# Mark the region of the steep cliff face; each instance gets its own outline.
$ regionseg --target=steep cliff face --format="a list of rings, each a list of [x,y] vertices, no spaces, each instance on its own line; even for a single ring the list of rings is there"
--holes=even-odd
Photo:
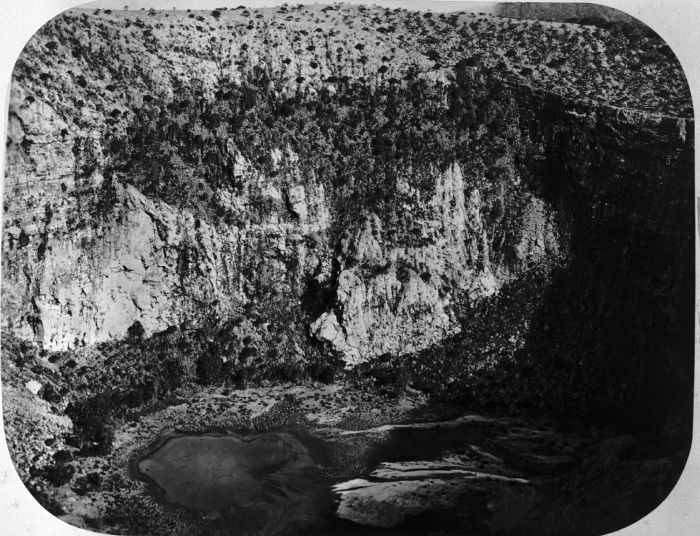
[[[645,421],[663,417],[671,406],[688,408],[692,386],[693,280],[693,182],[694,156],[693,121],[683,118],[658,116],[611,109],[587,110],[583,108],[562,113],[577,134],[568,140],[555,131],[551,138],[559,151],[542,171],[545,198],[558,197],[571,218],[571,255],[566,269],[553,275],[527,340],[532,361],[542,368],[542,379],[550,376],[549,388],[543,391],[544,401],[557,400],[564,411],[583,404],[602,414],[622,412]],[[562,182],[561,168],[569,170],[568,178]]]
[[[650,291],[649,308],[677,308],[687,276],[687,193],[691,190],[692,131],[686,87],[679,66],[663,55],[662,43],[649,39],[630,41],[607,30],[456,15],[431,18],[402,11],[341,7],[204,14],[66,13],[37,34],[19,60],[13,83],[5,185],[3,255],[3,326],[50,349],[74,348],[123,337],[136,321],[144,327],[146,337],[174,326],[201,326],[241,316],[255,319],[247,337],[267,351],[276,336],[302,360],[309,346],[320,347],[349,366],[387,356],[416,355],[489,328],[470,324],[470,313],[535,272],[543,274],[511,346],[556,367],[554,351],[577,356],[561,340],[584,347],[604,330],[610,336],[590,361],[595,369],[620,350],[610,339],[615,330],[633,339],[646,322],[623,322],[619,309]],[[633,241],[638,238],[660,246],[673,288],[651,279],[649,264]],[[446,31],[446,41],[413,38],[414,30]],[[548,45],[548,57],[541,57],[541,46],[523,46],[517,35]],[[546,289],[566,280],[566,303]],[[590,316],[614,308],[608,329]],[[488,344],[473,350],[486,357],[497,345]],[[353,15],[368,25],[353,33]],[[573,46],[582,65],[570,65]],[[664,235],[677,251],[664,250]],[[558,343],[546,343],[553,329]],[[644,67],[626,69],[644,58]],[[587,310],[571,310],[582,301]]]
[[[242,156],[235,154],[236,174],[243,186],[237,197],[221,191],[221,202],[243,216],[243,226],[216,227],[162,201],[148,199],[134,187],[103,183],[102,168],[104,161],[98,139],[81,145],[76,149],[77,158],[32,135],[36,132],[46,137],[53,132],[44,115],[21,111],[15,117],[25,130],[20,135],[33,145],[27,157],[32,163],[50,161],[33,184],[19,183],[24,171],[19,163],[8,168],[8,204],[12,207],[37,205],[37,210],[8,209],[10,221],[5,234],[5,267],[4,320],[11,329],[52,349],[64,349],[125,336],[127,328],[138,320],[149,334],[183,322],[200,323],[209,316],[237,310],[256,298],[257,285],[265,278],[296,296],[303,292],[303,276],[322,270],[328,255],[322,239],[330,222],[322,188],[294,184],[295,173],[286,176],[283,186],[254,172]],[[263,218],[253,223],[250,217],[252,197],[264,205]],[[81,161],[93,161],[88,182],[79,180]],[[100,206],[109,195],[109,206]],[[70,186],[57,188],[56,182]]]
[[[551,212],[543,201],[531,195],[517,229],[517,263],[511,266],[494,257],[491,232],[503,233],[503,229],[487,230],[482,214],[487,207],[478,189],[467,190],[459,163],[435,174],[435,191],[426,199],[406,181],[400,182],[400,219],[389,223],[389,231],[410,237],[408,243],[393,243],[377,214],[358,215],[358,230],[345,235],[339,244],[332,243],[328,232],[331,218],[322,184],[295,184],[300,172],[294,167],[272,180],[259,173],[233,148],[234,174],[242,186],[236,196],[225,190],[218,191],[218,200],[235,214],[241,226],[217,226],[159,200],[150,200],[132,186],[103,183],[104,156],[98,140],[83,141],[74,154],[36,138],[38,131],[47,136],[53,125],[32,106],[18,110],[14,135],[31,141],[30,162],[56,161],[36,177],[40,184],[20,184],[24,170],[19,163],[9,167],[8,184],[12,206],[38,204],[36,211],[8,210],[5,246],[5,323],[10,329],[51,349],[65,349],[126,336],[127,328],[138,320],[149,334],[186,322],[200,323],[213,316],[225,317],[262,298],[260,285],[272,285],[277,293],[286,293],[293,308],[310,283],[331,288],[337,299],[309,323],[312,335],[331,344],[349,366],[381,355],[418,351],[459,330],[451,305],[463,293],[473,301],[492,295],[523,266],[559,257],[558,231]],[[92,162],[88,179],[81,179],[81,162]],[[274,157],[296,163],[297,157],[289,150]],[[107,190],[111,199],[108,207],[99,208]],[[60,121],[53,129],[66,127]]]
[[[466,190],[460,166],[456,164],[436,177],[434,196],[424,201],[404,183],[403,221],[393,222],[395,227],[410,226],[408,232],[414,234],[415,244],[406,246],[393,244],[377,215],[369,215],[359,233],[342,242],[341,257],[344,262],[339,273],[336,288],[337,300],[332,310],[324,313],[311,325],[312,333],[333,346],[349,365],[386,354],[397,355],[419,351],[459,331],[459,324],[454,315],[453,303],[465,295],[472,303],[496,294],[503,282],[513,278],[530,263],[556,262],[560,255],[559,232],[552,213],[541,200],[531,195],[520,220],[512,231],[517,235],[516,259],[513,265],[503,262],[492,249],[493,235],[510,231],[502,228],[487,230],[482,214],[486,208],[479,189]]]

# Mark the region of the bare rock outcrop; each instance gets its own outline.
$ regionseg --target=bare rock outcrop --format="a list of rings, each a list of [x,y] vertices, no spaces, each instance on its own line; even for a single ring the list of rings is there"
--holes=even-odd
[[[385,354],[399,354],[419,351],[446,338],[459,330],[453,311],[454,302],[463,292],[474,302],[494,294],[504,282],[514,277],[521,266],[559,255],[559,235],[550,210],[539,198],[531,197],[520,226],[513,231],[519,235],[516,264],[509,264],[492,253],[495,233],[504,233],[503,229],[488,229],[482,218],[486,206],[478,189],[472,189],[469,197],[460,166],[455,163],[449,170],[438,175],[433,196],[424,200],[406,185],[404,195],[407,200],[402,207],[403,217],[410,221],[409,240],[398,244],[389,239],[380,219],[375,215],[370,215],[359,233],[343,243],[344,265],[337,280],[337,302],[333,310],[323,313],[310,327],[318,339],[328,341],[349,366]]]

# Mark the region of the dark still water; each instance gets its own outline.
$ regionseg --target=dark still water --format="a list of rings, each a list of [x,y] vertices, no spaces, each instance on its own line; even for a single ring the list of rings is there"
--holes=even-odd
[[[241,535],[367,535],[558,534],[576,525],[576,534],[599,533],[600,512],[610,519],[604,524],[619,529],[616,511],[607,511],[622,489],[636,489],[634,478],[618,487],[605,479],[612,467],[600,462],[602,452],[607,460],[613,446],[627,444],[624,437],[607,440],[560,432],[540,423],[468,417],[446,422],[402,424],[363,430],[318,429],[311,432],[301,427],[248,435],[221,432],[191,434],[175,433],[162,438],[134,463],[139,477],[150,482],[157,497],[171,505],[202,513],[202,523],[211,526],[202,533]],[[633,511],[624,517],[634,519]]]
[[[333,508],[330,482],[321,462],[323,457],[314,444],[314,439],[300,431],[281,431],[245,436],[232,433],[175,434],[162,440],[148,453],[138,460],[136,467],[139,474],[156,484],[165,501],[197,511],[208,517],[218,518],[229,527],[234,534],[273,534],[288,531],[301,525],[315,525],[332,515]]]
[[[151,482],[162,500],[200,513],[232,534],[387,534],[424,534],[427,527],[447,529],[473,525],[476,515],[480,524],[488,517],[485,505],[484,485],[494,487],[523,480],[502,475],[509,472],[495,463],[496,458],[469,447],[479,434],[462,426],[443,428],[396,429],[390,433],[345,433],[341,431],[317,437],[300,428],[244,436],[232,433],[174,434],[163,438],[135,463],[140,476]],[[460,501],[466,497],[471,501],[466,520]],[[460,458],[440,457],[445,450],[462,453]]]

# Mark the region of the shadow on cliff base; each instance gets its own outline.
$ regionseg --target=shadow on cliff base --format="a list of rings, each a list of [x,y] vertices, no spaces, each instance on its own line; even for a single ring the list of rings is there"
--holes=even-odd
[[[558,522],[567,533],[592,534],[618,530],[644,517],[666,498],[680,477],[689,452],[692,435],[694,352],[694,289],[693,138],[679,136],[676,122],[668,119],[654,125],[647,121],[607,121],[597,118],[568,129],[564,136],[555,129],[547,133],[549,151],[539,172],[538,190],[568,218],[570,256],[567,265],[554,271],[529,326],[523,357],[534,369],[539,401],[562,417],[612,425],[634,435],[637,443],[623,454],[611,449],[586,470],[572,475],[573,496],[587,495],[585,502],[574,498],[568,508],[570,525],[562,517]],[[613,473],[605,475],[599,469],[607,465]],[[545,115],[558,115],[545,107]]]

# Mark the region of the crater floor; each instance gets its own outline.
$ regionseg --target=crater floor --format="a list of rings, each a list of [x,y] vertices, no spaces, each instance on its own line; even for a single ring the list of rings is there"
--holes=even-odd
[[[573,528],[577,534],[604,533],[645,515],[679,460],[650,455],[635,437],[573,423],[564,428],[546,419],[493,417],[469,413],[462,408],[432,403],[422,394],[409,390],[392,398],[368,386],[310,384],[234,390],[219,387],[192,393],[119,425],[111,452],[103,456],[75,456],[69,463],[76,470],[69,482],[55,488],[54,498],[64,507],[63,521],[93,530],[117,534],[461,534],[467,531],[480,534],[559,534]]]

